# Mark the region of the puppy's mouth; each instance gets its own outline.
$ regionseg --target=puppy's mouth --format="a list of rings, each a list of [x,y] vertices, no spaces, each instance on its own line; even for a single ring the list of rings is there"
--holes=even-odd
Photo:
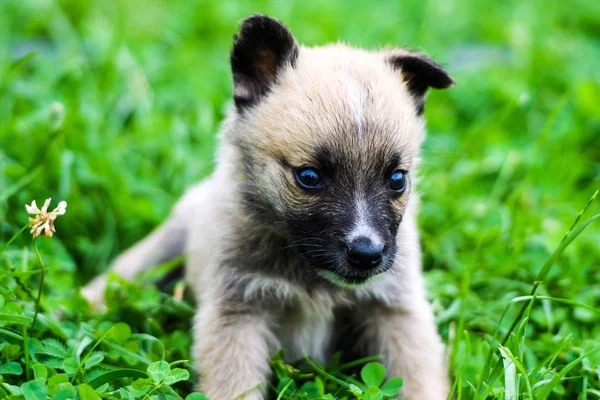
[[[391,268],[391,263],[385,263],[379,267],[368,272],[358,272],[345,268],[333,271],[329,269],[318,269],[318,275],[337,286],[347,288],[354,288],[364,286],[380,275],[387,271]]]
[[[336,263],[329,263],[325,265],[316,265],[316,270],[318,275],[337,286],[347,288],[354,288],[363,286],[367,284],[377,277],[390,269],[394,261],[394,255],[390,255],[385,257],[383,261],[376,267],[368,270],[362,270],[354,268],[346,263],[342,262]]]
[[[342,274],[334,272],[327,270],[319,270],[318,274],[325,279],[330,282],[337,286],[342,287],[351,287],[349,288],[359,287],[363,286],[373,279],[377,275],[367,276],[362,276],[346,274]]]
[[[369,283],[373,279],[391,268],[395,259],[395,243],[390,243],[375,249],[364,242],[359,242],[353,246],[339,241],[332,240],[332,243],[322,243],[325,241],[303,243],[297,247],[301,255],[310,265],[315,274],[337,286],[344,287],[359,287]]]

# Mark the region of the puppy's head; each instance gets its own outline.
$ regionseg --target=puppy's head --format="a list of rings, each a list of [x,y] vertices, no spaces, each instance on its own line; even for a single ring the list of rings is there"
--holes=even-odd
[[[262,222],[290,238],[291,243],[309,262],[315,272],[337,283],[355,286],[391,267],[396,253],[396,238],[414,183],[413,171],[424,134],[422,115],[425,95],[428,87],[445,88],[453,85],[453,80],[442,67],[427,57],[401,49],[371,52],[338,45],[315,48],[301,47],[288,29],[279,22],[266,16],[256,15],[243,20],[231,54],[236,112],[229,138],[242,154],[242,186],[245,203]]]

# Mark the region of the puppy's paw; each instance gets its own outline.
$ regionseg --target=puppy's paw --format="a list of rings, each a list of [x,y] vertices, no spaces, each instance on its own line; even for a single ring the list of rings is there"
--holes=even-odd
[[[95,311],[102,312],[106,311],[105,297],[104,296],[107,283],[107,279],[106,275],[102,275],[97,277],[86,285],[81,291],[82,296],[87,300],[91,307]]]

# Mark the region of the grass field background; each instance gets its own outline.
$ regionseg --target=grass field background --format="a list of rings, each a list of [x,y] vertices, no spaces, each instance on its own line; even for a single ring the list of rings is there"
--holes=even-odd
[[[447,345],[456,399],[600,399],[600,315],[600,220],[589,225],[555,261],[537,289],[538,298],[521,316],[517,315],[537,276],[600,183],[600,2],[594,0],[564,1],[533,0],[486,2],[472,0],[359,2],[165,1],[1,0],[0,9],[0,279],[0,397],[66,399],[78,390],[80,398],[144,398],[183,397],[192,390],[194,376],[171,385],[141,378],[123,368],[145,371],[151,362],[189,360],[191,306],[145,284],[112,280],[107,314],[92,314],[77,294],[79,287],[105,268],[113,257],[158,225],[187,186],[211,173],[219,124],[231,103],[231,76],[227,57],[238,20],[257,11],[283,20],[302,44],[317,45],[339,40],[359,47],[405,46],[426,52],[445,66],[459,84],[454,89],[430,93],[426,110],[429,135],[425,143],[421,173],[422,212],[420,217],[425,272],[440,331]],[[27,231],[2,251],[3,246],[28,222],[24,205],[35,199],[40,205],[47,197],[68,202],[67,213],[56,221],[56,237],[36,240],[47,270],[39,320],[31,325],[42,270]],[[282,398],[321,398],[326,392],[340,398],[344,388],[327,377],[302,374],[274,358],[276,377],[268,390],[274,397],[293,379]],[[580,216],[579,224],[600,212],[598,199]],[[352,383],[350,372],[331,363],[326,369]],[[494,338],[495,330],[508,339],[501,348]],[[171,366],[193,370],[190,361]],[[103,382],[93,379],[114,371]],[[509,328],[516,317],[518,323],[509,335]]]

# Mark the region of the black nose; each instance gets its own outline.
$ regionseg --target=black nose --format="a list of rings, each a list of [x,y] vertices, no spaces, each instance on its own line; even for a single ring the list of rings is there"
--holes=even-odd
[[[350,264],[356,268],[363,269],[370,269],[376,267],[381,261],[383,248],[374,244],[373,241],[366,237],[358,237],[352,241],[348,247],[347,254]]]

